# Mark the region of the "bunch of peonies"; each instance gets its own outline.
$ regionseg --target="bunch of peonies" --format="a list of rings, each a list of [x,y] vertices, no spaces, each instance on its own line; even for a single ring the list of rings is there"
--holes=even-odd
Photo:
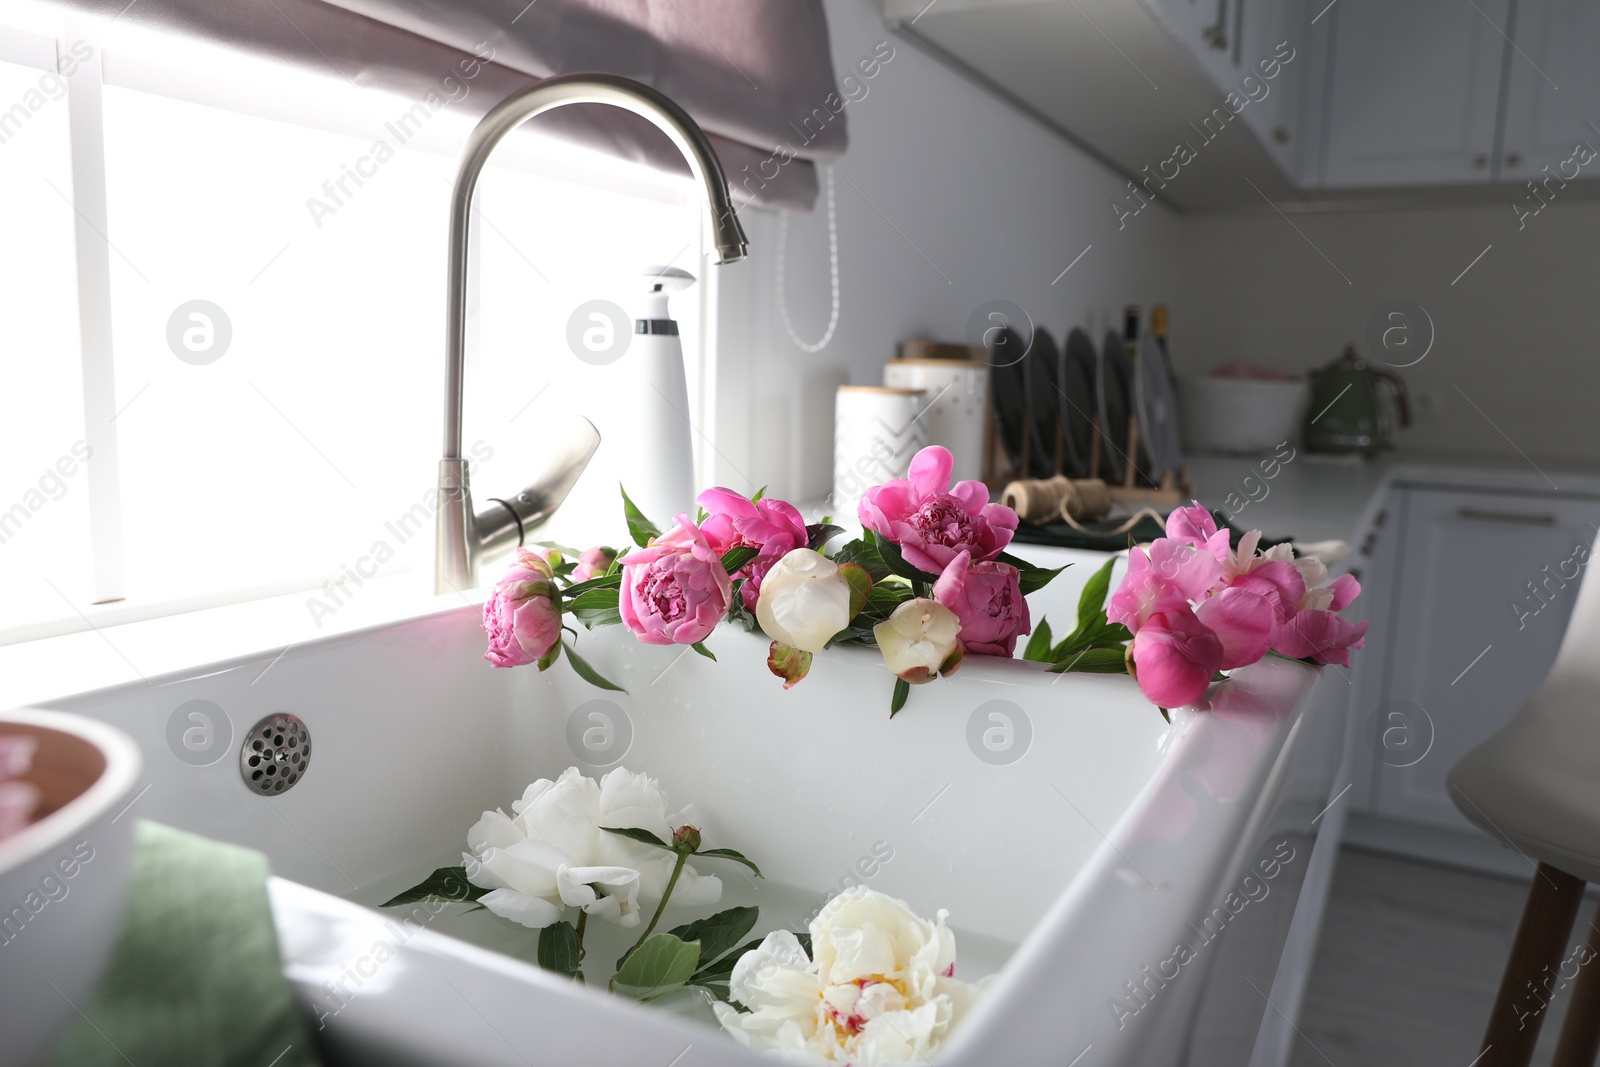
[[[1167,536],[1130,553],[1128,572],[1107,606],[1107,619],[1125,625],[1133,636],[1127,653],[1142,692],[1162,708],[1199,702],[1216,672],[1254,663],[1270,650],[1292,658],[1349,665],[1349,650],[1362,648],[1368,623],[1352,623],[1337,614],[1359,594],[1359,583],[1347,574],[1327,585],[1328,571],[1318,560],[1296,559],[1287,544],[1259,552],[1260,531],[1246,533],[1235,552],[1209,512],[1197,505],[1172,512],[1166,523]]]
[[[933,922],[918,917],[904,902],[858,885],[830,899],[810,925],[811,957],[791,931],[775,931],[738,960],[732,971],[729,995],[747,1011],[723,1004],[714,1005],[720,1024],[746,1047],[777,1051],[796,1062],[871,1067],[928,1059],[937,1053],[951,1030],[973,1007],[987,982],[971,984],[955,979],[955,942],[941,909]]]
[[[469,882],[490,891],[478,901],[496,914],[531,928],[542,928],[559,921],[566,907],[577,907],[589,915],[625,927],[638,926],[640,909],[657,904],[665,892],[675,861],[674,854],[606,832],[601,827],[644,828],[663,840],[673,839],[666,800],[656,780],[618,766],[597,783],[572,766],[554,781],[544,779],[531,783],[509,817],[501,810],[486,812],[468,832],[469,853],[462,854]],[[721,881],[685,864],[671,893],[674,904],[704,905],[716,902],[721,896]]]

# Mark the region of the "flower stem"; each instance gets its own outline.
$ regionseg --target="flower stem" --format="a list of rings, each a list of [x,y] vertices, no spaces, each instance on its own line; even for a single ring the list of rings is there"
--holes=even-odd
[[[662,897],[648,925],[629,951],[630,954],[640,946],[650,935],[655,929],[673,891],[688,857],[689,853],[687,849],[681,847],[677,852],[677,860]]]
[[[583,944],[586,926],[587,912],[580,909],[579,915],[576,925],[576,936],[578,947],[578,960],[580,968],[575,974],[576,981],[580,984],[585,984],[585,979],[581,970],[581,965],[586,952]]]

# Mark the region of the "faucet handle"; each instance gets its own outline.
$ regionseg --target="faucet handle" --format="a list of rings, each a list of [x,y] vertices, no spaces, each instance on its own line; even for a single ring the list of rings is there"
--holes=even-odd
[[[522,545],[532,530],[550,517],[564,501],[599,447],[601,436],[591,421],[581,416],[573,416],[568,423],[550,434],[555,443],[551,449],[546,467],[537,478],[514,495],[487,498],[492,505],[472,517],[478,552],[487,552],[512,543]]]

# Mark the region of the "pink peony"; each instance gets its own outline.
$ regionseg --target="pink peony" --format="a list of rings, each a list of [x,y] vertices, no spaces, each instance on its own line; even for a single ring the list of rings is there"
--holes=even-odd
[[[1213,631],[1201,622],[1185,600],[1175,596],[1155,606],[1129,646],[1139,688],[1149,700],[1164,708],[1180,707],[1200,701],[1224,659],[1224,644]]]
[[[804,519],[797,509],[785,501],[768,497],[755,502],[726,488],[705,489],[696,500],[709,514],[701,526],[708,541],[720,555],[735,547],[745,546],[759,548],[759,554],[732,576],[745,579],[741,589],[741,599],[746,609],[755,610],[762,580],[773,565],[790,551],[808,546],[809,536]]]
[[[1129,565],[1122,582],[1108,602],[1107,616],[1110,621],[1120,623],[1136,634],[1158,604],[1176,596],[1186,601],[1201,599],[1209,595],[1221,579],[1223,566],[1206,550],[1163,538],[1155,541],[1145,550],[1134,549],[1129,554]]]
[[[992,561],[971,562],[970,552],[962,551],[948,565],[934,586],[933,598],[952,610],[961,623],[959,638],[965,652],[1012,657],[1018,636],[1031,632],[1031,621],[1027,603],[1020,589],[1018,568],[1002,562]]]
[[[545,555],[519,547],[515,563],[497,582],[484,606],[482,626],[490,639],[484,658],[497,667],[514,667],[540,661],[555,648],[561,633],[561,615],[555,604],[554,573]]]
[[[953,457],[947,449],[934,445],[919,451],[909,466],[909,479],[895,479],[868,490],[858,505],[858,516],[863,526],[898,545],[907,563],[927,573],[937,575],[964,550],[976,561],[990,561],[1009,544],[1019,521],[1012,508],[989,502],[987,489],[981,481],[969,480],[950,485]]]
[[[616,550],[606,546],[597,546],[585,550],[580,554],[578,563],[571,575],[571,581],[575,584],[604,574],[609,568],[616,555]]]
[[[651,546],[622,557],[623,577],[619,606],[623,624],[643,642],[654,644],[695,644],[707,638],[727,611],[731,597],[731,580],[721,564],[720,556],[702,531],[686,514],[677,516],[678,525],[655,539]]]

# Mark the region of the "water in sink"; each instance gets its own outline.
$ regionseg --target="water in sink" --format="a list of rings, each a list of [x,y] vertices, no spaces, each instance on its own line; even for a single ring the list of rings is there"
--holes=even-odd
[[[734,863],[700,860],[696,867],[721,877],[724,895],[715,906],[681,908],[670,906],[656,929],[661,932],[732,907],[757,906],[761,912],[747,942],[776,929],[805,930],[808,922],[825,901],[826,892],[755,877]],[[536,966],[539,932],[498,917],[487,910],[449,904],[426,925],[428,929]],[[411,912],[410,907],[382,908],[380,903],[420,882],[439,867],[460,866],[462,857],[458,850],[409,866],[345,894],[346,898],[397,920]],[[970,982],[997,973],[1018,947],[1013,942],[953,926],[958,954],[956,976]],[[585,936],[585,969],[591,981],[602,982],[613,972],[615,961],[640,934],[640,928],[626,929],[602,921],[588,924]],[[675,1013],[715,1026],[709,993],[693,990],[664,998],[659,1004]]]

